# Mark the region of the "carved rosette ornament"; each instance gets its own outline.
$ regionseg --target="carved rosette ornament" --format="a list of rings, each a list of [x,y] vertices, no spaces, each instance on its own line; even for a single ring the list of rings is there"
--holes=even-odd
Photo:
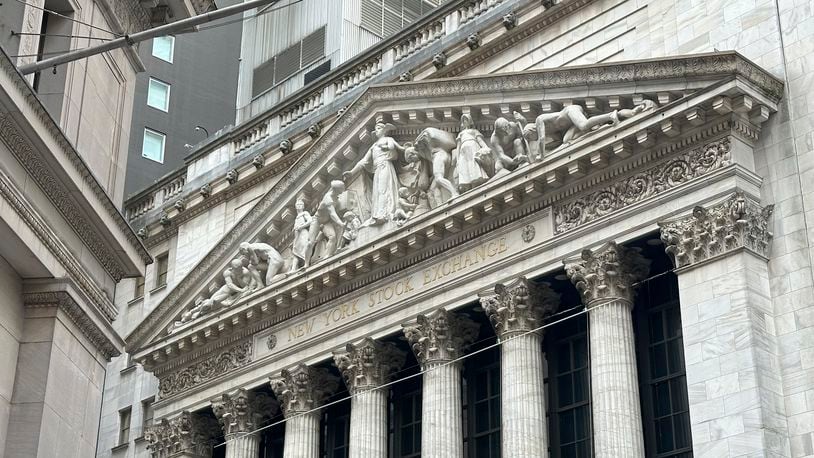
[[[286,369],[281,372],[281,378],[271,379],[271,387],[281,404],[283,412],[286,417],[309,411],[316,408],[320,407],[325,399],[338,388],[338,379],[330,374],[326,369],[309,367],[303,363],[291,369]]]
[[[614,242],[610,242],[593,251],[587,249],[583,251],[579,257],[564,260],[566,273],[580,294],[583,302],[588,308],[606,300],[622,299],[632,304],[634,296],[633,285],[647,276],[650,262],[640,254],[639,249],[624,247]]]
[[[219,433],[219,428],[217,423],[213,418],[185,411],[180,415],[170,420],[162,419],[145,430],[144,436],[148,444],[147,448],[153,458],[161,458],[173,456],[183,453],[185,457],[207,458],[212,456],[212,448]]]
[[[406,356],[402,351],[398,350],[394,344],[378,342],[370,338],[366,338],[359,344],[348,344],[345,351],[333,353],[336,366],[340,370],[350,392],[354,393],[377,387],[388,382],[391,374],[401,368],[405,362]]]
[[[480,299],[481,306],[489,318],[498,336],[503,337],[518,333],[523,333],[535,330],[541,326],[545,315],[553,313],[559,305],[560,295],[546,285],[537,285],[524,277],[520,277],[509,284],[497,284],[493,295],[483,295]]]
[[[767,257],[770,243],[773,236],[769,229],[769,221],[772,215],[774,206],[761,207],[758,203],[747,197],[741,192],[736,192],[721,202],[709,207],[696,206],[691,215],[660,223],[662,241],[666,246],[665,250],[677,268],[689,266],[741,248],[751,251],[763,257]]]
[[[429,364],[452,361],[460,356],[465,348],[475,340],[479,331],[479,325],[467,317],[457,315],[442,308],[427,315],[418,315],[414,322],[403,325],[403,331],[418,361],[423,367]]]
[[[252,432],[261,426],[263,421],[275,415],[278,408],[273,398],[264,393],[255,393],[241,388],[231,394],[224,394],[218,399],[212,400],[212,409],[221,426],[223,432],[227,437],[235,434]]]

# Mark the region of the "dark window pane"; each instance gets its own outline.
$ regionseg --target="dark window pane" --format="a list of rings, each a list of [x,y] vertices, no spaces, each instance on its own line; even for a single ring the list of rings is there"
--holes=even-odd
[[[670,338],[675,337],[681,335],[680,306],[674,306],[667,309],[667,337]]]
[[[578,456],[577,453],[577,447],[574,443],[570,445],[566,445],[562,447],[561,446],[560,454],[562,458],[575,458]]]
[[[557,353],[557,372],[562,373],[569,371],[571,368],[571,352],[568,344],[559,346]]]
[[[576,440],[575,433],[574,435],[575,429],[574,420],[575,414],[573,410],[559,414],[559,416],[560,443],[570,443]]]
[[[657,453],[664,453],[673,450],[673,438],[672,419],[669,417],[664,419],[658,420],[656,422],[657,448]]]
[[[587,381],[588,373],[585,369],[574,374],[574,397],[573,401],[576,403],[588,400],[588,379]]]
[[[673,417],[673,421],[675,432],[675,447],[678,449],[691,446],[690,424],[689,413],[684,412]]]
[[[668,342],[669,373],[672,374],[683,371],[684,369],[683,364],[682,345],[682,341],[679,339],[675,339]]]
[[[587,343],[586,339],[578,339],[573,341],[574,363],[574,368],[581,368],[587,366]]]
[[[685,378],[683,375],[670,380],[671,401],[673,409],[672,410],[673,413],[688,409],[688,399]]]
[[[650,314],[649,318],[650,338],[650,343],[655,343],[663,341],[664,337],[662,321],[662,316],[660,312],[655,312]]]
[[[670,402],[670,396],[669,383],[657,383],[652,386],[654,414],[656,418],[660,418],[670,414],[671,413]]]
[[[571,382],[571,375],[570,374],[557,377],[558,395],[558,406],[563,407],[569,405],[573,403],[573,398]]]
[[[665,344],[658,344],[651,347],[651,374],[652,378],[659,378],[667,375],[666,352]]]

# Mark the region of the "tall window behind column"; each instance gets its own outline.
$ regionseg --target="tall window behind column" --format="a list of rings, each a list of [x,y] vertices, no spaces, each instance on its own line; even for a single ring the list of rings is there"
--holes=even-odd
[[[494,347],[466,359],[464,376],[465,424],[465,455],[469,458],[500,458],[501,454],[501,404],[500,397],[501,393],[500,378],[500,347]],[[484,342],[485,345],[494,343],[494,339]]]
[[[637,358],[639,369],[643,422],[647,455],[658,458],[689,458],[693,456],[690,429],[689,413],[677,279],[672,272],[650,280],[639,287],[635,310],[637,342]]]
[[[389,421],[391,430],[390,445],[390,456],[394,458],[416,458],[421,456],[422,386],[422,379],[420,375],[397,383],[392,386],[390,393],[390,416]],[[404,370],[397,373],[395,378],[399,379],[416,374],[419,370],[418,364],[411,351],[407,347],[408,355]]]
[[[549,432],[552,458],[587,458],[591,456],[591,430],[588,352],[587,323],[585,316],[580,316],[565,321],[547,332],[545,347],[549,371],[549,400],[548,404],[549,414]]]

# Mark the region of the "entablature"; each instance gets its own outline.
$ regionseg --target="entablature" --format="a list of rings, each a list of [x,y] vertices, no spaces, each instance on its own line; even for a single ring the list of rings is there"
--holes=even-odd
[[[566,233],[650,197],[731,165],[755,171],[751,150],[763,122],[775,111],[782,87],[779,82],[733,52],[719,54],[490,77],[375,87],[353,105],[291,170],[157,308],[128,339],[138,361],[158,374],[207,352],[215,352],[250,335],[350,293],[535,213],[551,211],[550,226],[538,228],[548,238]],[[443,203],[380,231],[283,278],[269,279],[266,287],[245,295],[219,311],[171,326],[192,302],[224,285],[216,279],[244,241],[262,241],[278,247],[290,244],[298,198],[314,203],[332,182],[350,170],[371,142],[369,128],[381,122],[393,123],[394,138],[410,138],[429,126],[451,129],[467,114],[479,129],[515,111],[530,117],[559,113],[572,104],[592,115],[647,106],[613,125],[591,131],[567,145],[556,147],[556,141],[545,143],[554,149],[541,155],[530,145],[530,163],[490,180]],[[589,198],[601,204],[590,211],[573,202],[635,177],[645,172],[644,188],[616,197],[613,204],[602,208],[602,196]],[[154,333],[154,342],[145,342],[147,331]]]

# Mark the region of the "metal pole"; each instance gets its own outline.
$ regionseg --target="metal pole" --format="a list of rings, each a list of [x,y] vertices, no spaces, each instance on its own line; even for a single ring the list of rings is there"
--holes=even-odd
[[[176,31],[185,30],[194,26],[246,11],[251,9],[269,4],[276,3],[280,0],[252,0],[247,2],[223,8],[143,31],[117,38],[105,43],[69,52],[65,54],[19,67],[19,71],[24,75],[34,73],[49,68],[126,46],[131,46],[136,43],[157,37],[171,34]]]

